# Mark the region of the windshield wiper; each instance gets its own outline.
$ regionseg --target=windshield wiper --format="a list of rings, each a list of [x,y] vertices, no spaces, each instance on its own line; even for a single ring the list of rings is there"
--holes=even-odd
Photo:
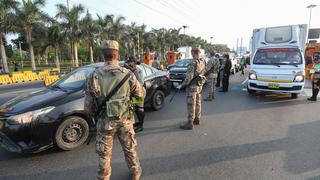
[[[298,65],[292,64],[284,64],[282,65],[287,65],[291,66],[298,67]]]

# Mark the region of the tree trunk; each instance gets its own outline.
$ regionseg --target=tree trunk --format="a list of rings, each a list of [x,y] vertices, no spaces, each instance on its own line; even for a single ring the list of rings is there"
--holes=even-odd
[[[7,60],[5,49],[3,39],[4,36],[1,34],[0,35],[0,40],[1,56],[3,67],[3,69],[5,73],[9,73],[8,65]]]
[[[77,42],[74,42],[74,55],[75,59],[74,57],[75,61],[75,66],[78,67],[79,67],[78,54],[77,46]]]
[[[58,67],[58,72],[60,72],[60,65],[58,52],[58,48],[56,48],[55,51],[55,62],[57,69]]]
[[[93,54],[93,49],[91,44],[89,48],[90,52],[90,62],[93,63],[94,63]]]
[[[32,70],[35,71],[36,71],[36,68],[34,55],[34,51],[32,43],[31,28],[27,28],[29,27],[25,28],[26,33],[27,37],[27,42],[29,49],[30,59],[32,67]]]

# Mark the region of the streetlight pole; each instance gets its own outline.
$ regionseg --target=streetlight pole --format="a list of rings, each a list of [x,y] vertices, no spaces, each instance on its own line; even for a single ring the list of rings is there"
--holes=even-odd
[[[311,4],[305,8],[311,9],[310,10],[309,20],[308,29],[308,38],[306,39],[309,39],[310,28],[311,24],[312,10],[312,9],[316,7],[318,5],[312,4]]]
[[[185,29],[190,27],[186,25],[181,26],[183,27],[184,31],[184,36],[185,34]]]

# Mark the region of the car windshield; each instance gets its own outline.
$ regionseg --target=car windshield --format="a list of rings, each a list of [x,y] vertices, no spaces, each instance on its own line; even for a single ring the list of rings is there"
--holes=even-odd
[[[183,60],[179,60],[174,63],[175,66],[181,67],[185,67],[189,65],[191,61],[191,59],[185,59]]]
[[[52,87],[57,87],[66,90],[74,90],[82,88],[87,77],[87,76],[93,72],[95,68],[93,67],[85,67],[83,68],[75,69],[53,84],[49,86]]]
[[[299,50],[295,48],[272,48],[270,49],[261,49],[257,52],[253,61],[253,64],[276,65],[297,65],[302,64],[302,59],[301,54]]]

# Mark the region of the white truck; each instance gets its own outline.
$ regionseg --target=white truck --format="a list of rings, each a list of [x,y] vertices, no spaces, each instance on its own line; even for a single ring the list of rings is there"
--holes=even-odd
[[[250,95],[258,91],[267,91],[285,93],[290,93],[292,98],[297,98],[299,94],[303,92],[305,79],[305,63],[304,54],[307,35],[307,24],[300,24],[298,25],[294,25],[254,29],[251,41],[251,58],[250,63],[251,65],[248,80],[247,90]]]
[[[183,47],[179,47],[177,51],[180,53],[181,53],[181,59],[186,59],[193,58],[191,53],[192,47],[190,46],[185,46]],[[201,53],[201,55],[203,58],[205,54],[205,50],[204,49],[200,49]]]

